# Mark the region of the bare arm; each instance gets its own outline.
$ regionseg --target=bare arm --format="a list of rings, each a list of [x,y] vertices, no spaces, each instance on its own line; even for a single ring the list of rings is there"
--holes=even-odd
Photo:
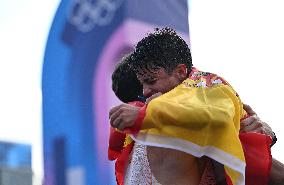
[[[284,183],[284,164],[283,164],[275,159],[273,157],[272,162],[272,166],[270,176],[269,185],[283,185]]]

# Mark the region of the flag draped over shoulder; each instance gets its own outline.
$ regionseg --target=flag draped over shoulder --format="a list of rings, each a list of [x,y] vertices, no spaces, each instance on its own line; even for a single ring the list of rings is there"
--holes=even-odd
[[[193,74],[181,84],[172,90],[153,100],[147,106],[146,113],[144,118],[136,121],[142,122],[140,131],[136,134],[132,135],[132,139],[140,143],[147,145],[174,149],[189,153],[197,157],[205,155],[225,165],[225,171],[230,178],[233,184],[245,184],[245,159],[241,143],[239,137],[240,120],[244,113],[241,101],[232,88],[220,78],[210,73],[197,72]]]
[[[197,157],[207,156],[224,165],[225,171],[227,175],[227,184],[242,185],[246,184],[245,176],[246,172],[246,159],[252,159],[249,157],[251,148],[263,156],[265,155],[267,160],[263,164],[265,172],[260,175],[268,176],[271,163],[270,149],[265,146],[269,146],[269,141],[268,136],[259,136],[259,138],[266,137],[262,140],[268,141],[262,145],[249,144],[245,146],[246,157],[239,137],[240,121],[245,115],[242,103],[238,95],[226,81],[214,74],[201,72],[193,68],[189,78],[172,90],[150,101],[150,103],[141,108],[134,127],[124,131],[129,134],[134,141],[145,145],[161,147],[173,149],[185,152]],[[257,164],[253,163],[253,168],[258,169]],[[243,136],[242,142],[246,142],[246,138]],[[126,153],[130,154],[128,149],[122,156]],[[263,147],[266,151],[263,155]],[[123,161],[127,157],[123,157]]]

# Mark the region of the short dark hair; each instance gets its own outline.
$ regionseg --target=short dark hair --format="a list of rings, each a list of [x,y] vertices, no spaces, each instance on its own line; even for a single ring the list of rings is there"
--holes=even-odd
[[[139,96],[143,97],[143,88],[139,81],[138,80],[136,75],[132,68],[131,68],[129,64],[131,63],[131,54],[129,54],[124,56],[121,60],[116,66],[114,71],[112,74],[112,88],[115,94],[121,101],[125,103],[133,101],[138,101],[139,99],[140,101]]]
[[[188,46],[184,40],[179,36],[177,34],[172,28],[167,27],[160,29],[156,28],[153,33],[148,34],[147,36],[137,43],[136,47],[131,60],[133,61],[131,66],[136,73],[139,73],[140,70],[155,70],[159,68],[164,68],[166,72],[171,73],[176,66],[180,64],[185,64],[187,67],[189,73],[191,69],[192,65],[192,59],[190,50]]]

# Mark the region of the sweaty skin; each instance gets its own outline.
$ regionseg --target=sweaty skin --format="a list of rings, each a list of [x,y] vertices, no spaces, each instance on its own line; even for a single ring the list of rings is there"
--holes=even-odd
[[[158,181],[160,183],[163,185],[172,185],[176,184],[181,185],[198,185],[200,181],[203,169],[202,164],[202,159],[199,159],[189,154],[179,151],[171,149],[147,146],[147,153],[148,159],[152,173]]]

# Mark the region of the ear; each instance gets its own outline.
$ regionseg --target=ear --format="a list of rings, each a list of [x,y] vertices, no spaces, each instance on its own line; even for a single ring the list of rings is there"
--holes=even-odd
[[[181,81],[184,81],[187,77],[187,68],[185,64],[179,64],[174,70],[174,72],[173,70],[175,76]]]

